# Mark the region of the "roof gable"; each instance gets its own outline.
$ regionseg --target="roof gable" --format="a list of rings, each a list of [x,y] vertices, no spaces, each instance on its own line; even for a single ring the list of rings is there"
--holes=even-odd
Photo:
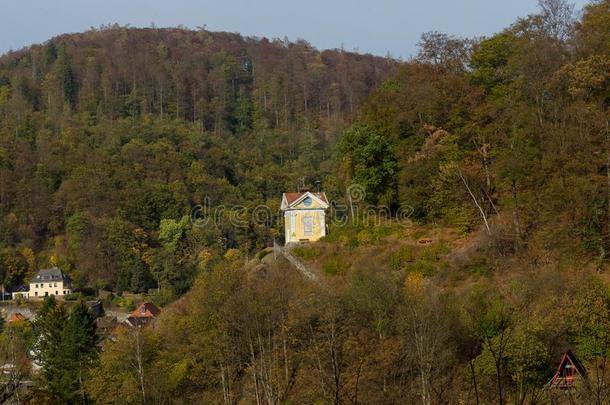
[[[151,303],[142,303],[139,307],[130,314],[130,317],[141,318],[153,318],[157,316],[161,312],[160,309]]]
[[[305,191],[303,192],[294,192],[284,193],[282,197],[282,201],[281,208],[283,210],[296,207],[309,197],[315,202],[316,207],[312,208],[320,208],[324,209],[328,208],[329,204],[325,192],[313,192]],[[303,206],[302,208],[308,208]]]
[[[29,292],[29,285],[20,285],[20,286],[12,291],[14,293],[18,293]]]
[[[587,371],[571,350],[568,350],[563,356],[555,374],[548,384],[550,387],[557,388],[570,388],[573,384],[574,377],[587,378]],[[566,377],[566,370],[571,369],[570,377]]]
[[[25,316],[19,312],[16,312],[12,314],[8,320],[8,323],[24,321],[28,321],[29,319]]]

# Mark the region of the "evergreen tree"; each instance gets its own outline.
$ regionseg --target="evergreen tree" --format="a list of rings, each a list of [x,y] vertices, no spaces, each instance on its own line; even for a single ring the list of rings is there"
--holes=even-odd
[[[85,302],[81,300],[74,306],[66,320],[61,335],[61,349],[58,354],[60,361],[63,366],[59,379],[61,383],[62,389],[58,393],[61,397],[63,402],[74,403],[78,402],[83,403],[87,402],[84,390],[83,383],[86,373],[97,358],[96,341],[96,334],[94,316]]]
[[[63,305],[58,305],[54,297],[50,296],[45,299],[42,307],[33,323],[33,329],[35,338],[34,343],[34,360],[41,368],[40,376],[41,388],[45,395],[51,397],[48,399],[58,400],[62,391],[62,380],[61,376],[64,369],[61,358],[63,328],[66,321],[66,313]]]
[[[374,204],[381,204],[389,206],[394,205],[396,197],[396,179],[398,171],[398,166],[390,142],[384,137],[376,133],[366,125],[356,124],[344,132],[343,137],[338,145],[342,172],[347,179],[363,187],[366,192],[366,200]]]
[[[84,392],[83,383],[85,374],[97,358],[95,326],[94,317],[85,302],[81,301],[67,314],[63,305],[58,305],[53,296],[46,298],[33,325],[35,335],[34,352],[35,360],[41,368],[40,379],[40,389],[42,397],[53,403],[86,403],[87,399]]]

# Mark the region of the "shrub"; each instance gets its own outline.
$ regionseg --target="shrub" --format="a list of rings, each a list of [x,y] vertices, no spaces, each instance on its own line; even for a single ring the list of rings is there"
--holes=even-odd
[[[75,293],[79,293],[83,296],[88,297],[94,297],[98,294],[96,294],[96,290],[93,288],[88,287],[84,287],[84,288],[75,289],[74,291]]]
[[[126,298],[119,296],[115,296],[112,301],[115,306],[123,308],[127,310],[127,311],[131,311],[135,310],[136,306],[134,300],[130,298]]]
[[[383,242],[384,238],[385,238],[395,232],[397,228],[396,226],[388,225],[377,225],[375,226],[370,226],[365,228],[359,232],[356,233],[356,239],[360,245],[377,244]],[[354,232],[353,232],[347,236],[353,237]]]
[[[399,250],[390,255],[390,268],[393,270],[399,270],[405,267],[406,264],[414,259],[413,249],[409,246],[401,246]]]
[[[435,268],[434,264],[426,260],[418,260],[413,263],[409,265],[406,269],[408,273],[416,273],[420,274],[425,277],[431,277],[435,272]]]
[[[475,256],[465,265],[465,269],[469,272],[474,275],[485,276],[489,274],[489,267],[486,258],[482,256]]]
[[[421,251],[419,257],[425,260],[434,261],[438,260],[441,256],[450,253],[450,247],[445,243],[438,243],[428,246],[424,247]]]
[[[23,294],[17,294],[15,300],[16,304],[21,306],[27,304],[28,300],[26,300]]]
[[[359,245],[367,245],[377,241],[373,234],[370,230],[365,229],[361,231],[356,235],[356,239]]]
[[[472,229],[472,223],[471,212],[467,209],[463,207],[454,207],[446,210],[445,217],[448,221],[449,225],[454,227],[463,234],[468,234]]]
[[[411,238],[416,239],[416,240],[421,238],[425,236],[427,234],[427,230],[421,228],[417,228],[419,229],[414,230],[411,235]]]
[[[336,259],[331,259],[324,263],[322,267],[323,270],[325,274],[331,276],[341,274],[345,271],[346,267],[346,265],[341,259],[335,258]]]
[[[373,228],[373,231],[375,235],[377,240],[387,237],[401,229],[402,228],[398,225],[380,225]]]
[[[129,299],[128,298],[125,302],[125,309],[130,312],[135,310],[136,309],[136,305],[134,301],[135,300]]]
[[[162,288],[153,294],[149,296],[149,300],[153,303],[159,307],[163,307],[172,302],[176,298],[174,295],[172,290],[168,288]]]
[[[241,259],[242,257],[242,252],[237,249],[231,248],[226,251],[224,255],[224,259],[229,262],[235,262]]]
[[[310,260],[318,256],[319,254],[319,249],[313,246],[308,245],[304,245],[302,246],[298,246],[293,249],[293,254],[298,257],[305,260]]]
[[[259,260],[261,260],[266,256],[271,253],[271,250],[263,250],[259,252],[258,251],[257,258]]]

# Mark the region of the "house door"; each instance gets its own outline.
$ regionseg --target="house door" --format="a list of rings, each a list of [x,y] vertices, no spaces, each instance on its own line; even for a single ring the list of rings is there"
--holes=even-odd
[[[573,383],[574,376],[573,375],[573,369],[571,364],[566,364],[564,373],[565,379],[567,385],[572,385]]]
[[[304,216],[303,219],[303,223],[304,235],[307,236],[312,236],[313,234],[313,217],[311,216]]]

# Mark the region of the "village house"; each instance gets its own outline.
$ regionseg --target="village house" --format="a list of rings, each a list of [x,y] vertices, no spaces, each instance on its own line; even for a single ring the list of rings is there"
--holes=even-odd
[[[57,267],[39,270],[37,274],[32,278],[29,284],[29,289],[28,298],[42,299],[42,298],[53,295],[53,296],[62,297],[71,293],[71,279]]]
[[[14,300],[19,299],[17,298],[29,299],[29,286],[23,285],[21,285],[13,291],[11,293],[13,301]]]
[[[146,302],[148,303],[143,303],[135,310],[131,312],[129,316],[125,322],[128,326],[135,327],[139,327],[144,326],[153,321],[159,314],[161,312],[160,309],[153,304]]]
[[[297,242],[310,242],[318,240],[326,235],[326,227],[325,214],[329,204],[325,193],[319,192],[302,191],[300,192],[283,193],[280,210],[284,211],[285,239],[286,244]]]

